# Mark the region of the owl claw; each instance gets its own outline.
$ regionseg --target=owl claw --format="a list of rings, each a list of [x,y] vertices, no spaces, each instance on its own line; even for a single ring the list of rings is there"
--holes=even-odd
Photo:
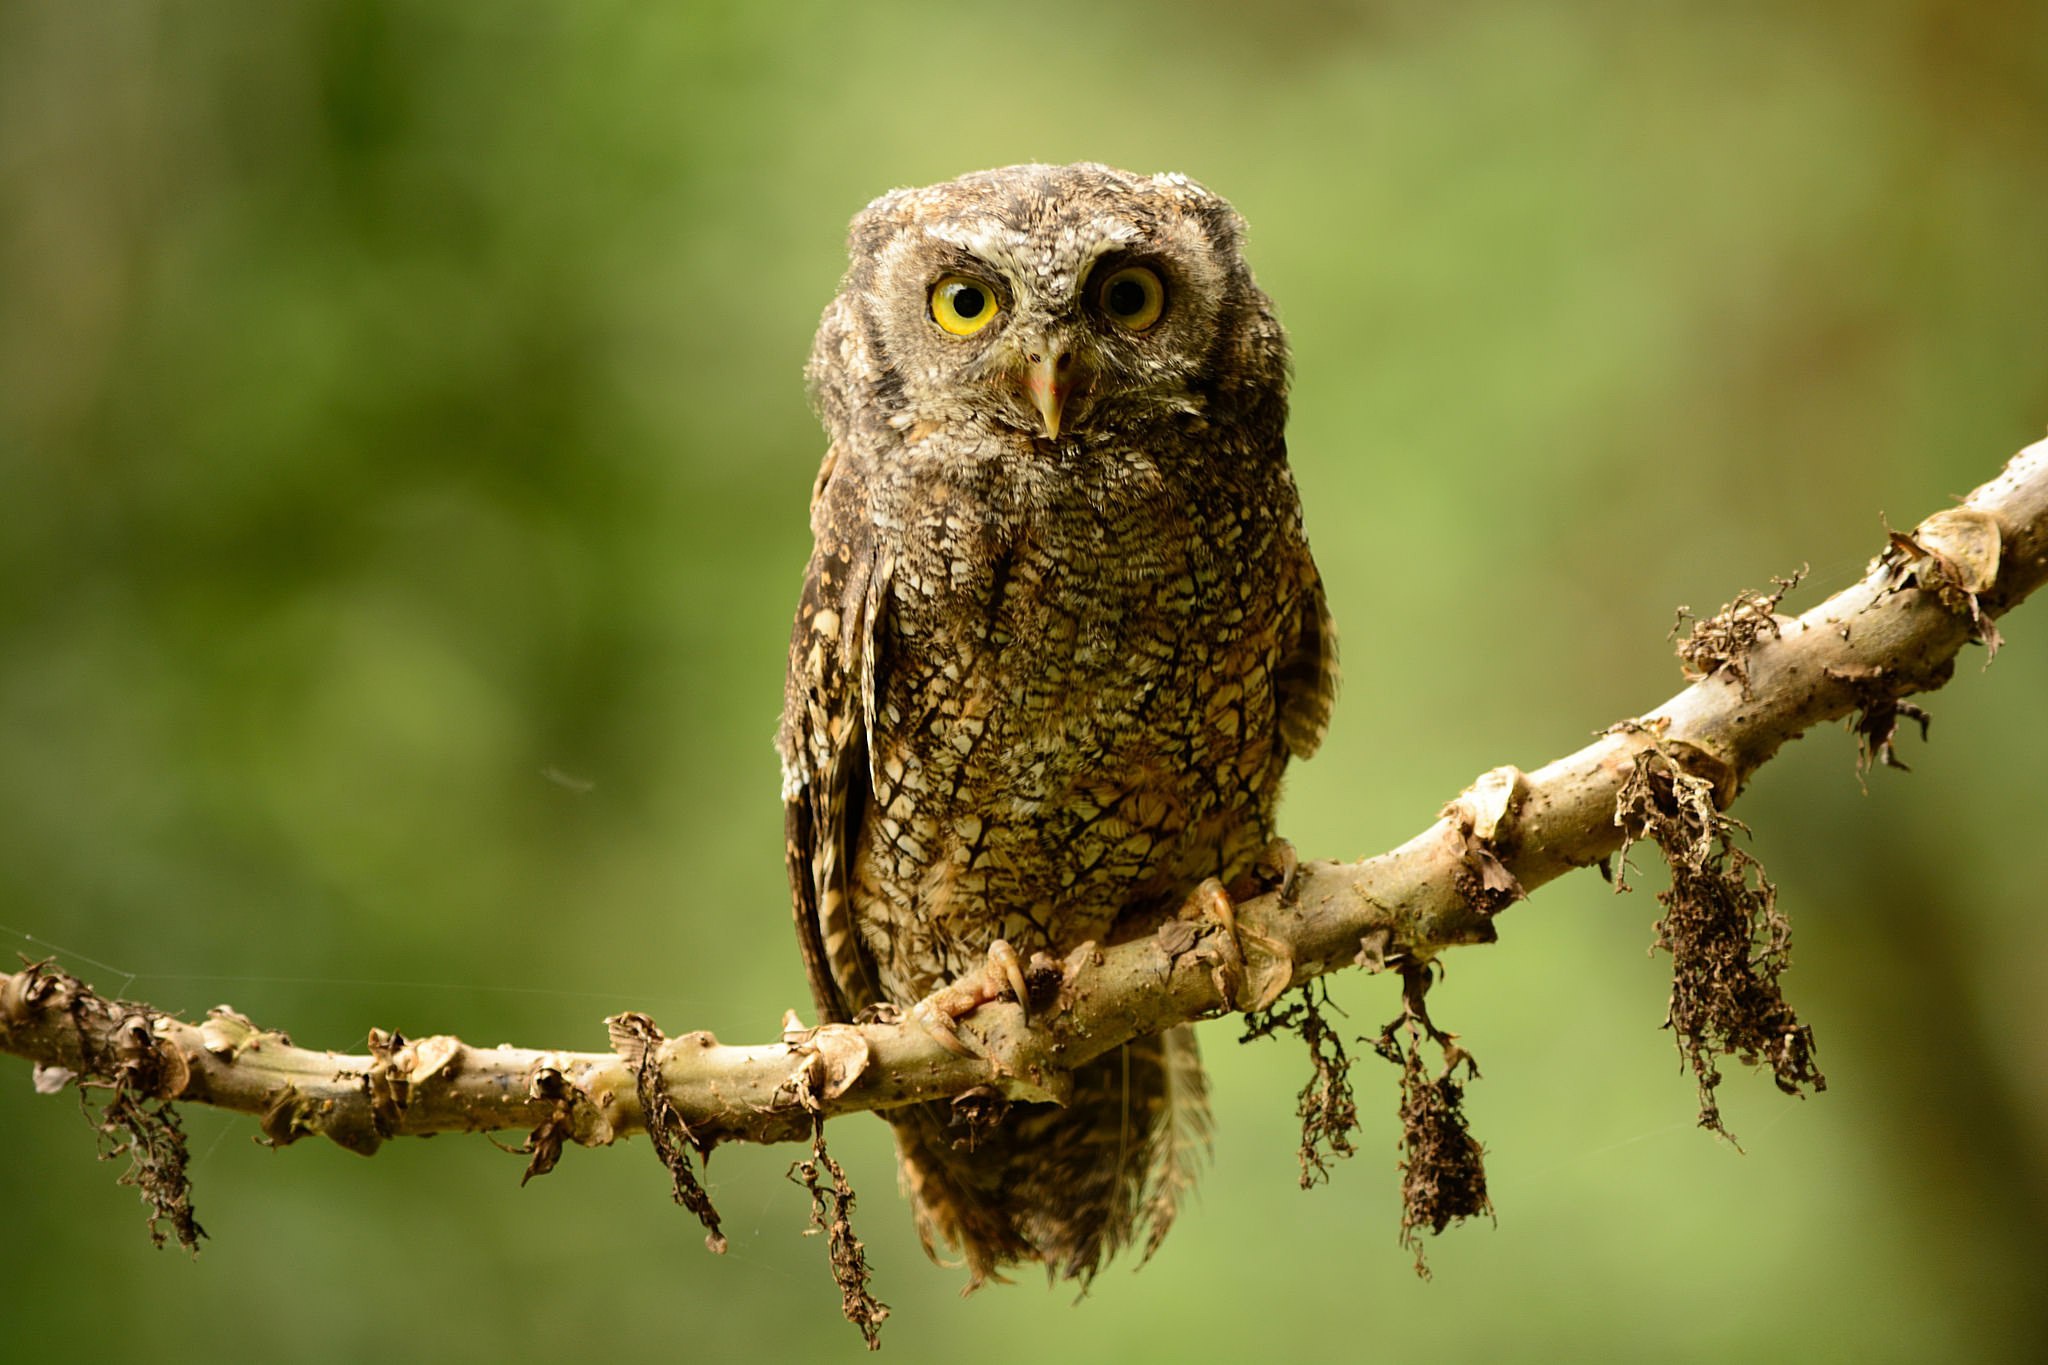
[[[1221,882],[1213,877],[1202,881],[1182,904],[1181,915],[1183,919],[1209,919],[1221,925],[1223,933],[1213,936],[1212,978],[1219,994],[1227,1001],[1236,1002],[1245,979],[1245,967],[1233,901]]]
[[[1011,994],[1028,1018],[1029,1004],[1022,960],[1008,941],[999,939],[991,943],[982,973],[942,988],[920,1000],[912,1008],[912,1016],[938,1043],[957,1055],[969,1057],[981,1055],[962,1038],[955,1023],[983,1004]]]
[[[1028,1021],[1030,1014],[1029,994],[1023,964],[1017,952],[1006,940],[998,939],[990,945],[987,969],[992,976],[1000,973],[1001,985],[1010,991]]]
[[[1181,918],[1214,920],[1224,932],[1213,936],[1214,950],[1212,977],[1218,992],[1233,1010],[1254,1011],[1268,1008],[1291,981],[1294,963],[1288,945],[1239,923],[1231,893],[1215,877],[1204,880],[1182,905]],[[1268,850],[1274,861],[1269,870],[1263,854],[1259,871],[1277,873],[1283,895],[1291,888],[1294,858],[1291,846],[1277,840]],[[1248,969],[1244,949],[1247,942],[1260,950],[1256,974]],[[1274,853],[1276,847],[1285,855]]]
[[[972,1009],[975,1003],[970,998],[964,1009],[957,1008],[956,1002],[963,992],[961,987],[949,986],[917,1002],[912,1008],[912,1016],[926,1032],[950,1052],[963,1057],[974,1057],[975,1053],[961,1038],[953,1023],[954,1018]]]
[[[1283,904],[1291,900],[1299,864],[1298,856],[1290,841],[1275,836],[1255,856],[1251,866],[1228,884],[1226,891],[1234,900],[1241,901],[1265,894],[1275,894]]]
[[[1284,904],[1291,897],[1299,862],[1298,856],[1291,842],[1283,838],[1275,837],[1263,849],[1254,864],[1254,872],[1260,877],[1266,888],[1276,893]]]

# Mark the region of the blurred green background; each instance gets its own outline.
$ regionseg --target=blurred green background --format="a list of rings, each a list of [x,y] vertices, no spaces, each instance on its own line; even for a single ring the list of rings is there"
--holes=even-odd
[[[1297,353],[1293,456],[1346,651],[1347,685],[1328,747],[1294,778],[1283,825],[1308,856],[1362,856],[1404,839],[1479,770],[1545,761],[1677,688],[1668,622],[1810,561],[1816,586],[1847,582],[1882,539],[1988,477],[2048,421],[2048,24],[2037,3],[1144,5],[147,4],[4,2],[0,32],[0,944],[189,1015],[224,1000],[310,1044],[359,1049],[367,1026],[594,1049],[619,1008],[751,1042],[808,1001],[785,910],[773,734],[819,438],[799,372],[853,212],[881,190],[1030,158],[1189,172],[1234,199]],[[1505,916],[1499,947],[1455,953],[1435,1007],[1485,1064],[1469,1108],[1490,1154],[1499,1221],[1437,1240],[1426,1285],[1397,1247],[1391,1072],[1361,1060],[1362,1154],[1313,1194],[1293,1185],[1298,1047],[1205,1029],[1220,1121],[1213,1169],[1154,1265],[1111,1269],[1085,1303],[1031,1281],[967,1299],[917,1252],[878,1121],[837,1122],[898,1358],[2025,1359],[2048,1333],[2048,906],[2048,603],[2015,615],[1995,668],[1967,655],[1908,774],[1855,775],[1849,737],[1819,732],[1760,774],[1741,807],[1796,923],[1792,998],[1819,1032],[1830,1091],[1801,1104],[1744,1072],[1723,1089],[1745,1156],[1693,1130],[1694,1097],[1660,1024],[1664,967],[1644,959],[1655,902],[1578,877]],[[781,1150],[721,1150],[710,1168],[733,1250],[714,1260],[643,1143],[584,1153],[532,1187],[481,1137],[393,1144],[372,1163],[320,1144],[263,1152],[245,1119],[189,1112],[205,1254],[155,1253],[67,1097],[38,1099],[13,1060],[0,1060],[0,1356],[257,1359],[648,1357],[827,1360],[857,1354]],[[1394,1012],[1393,984],[1352,976],[1334,987],[1358,1032]]]

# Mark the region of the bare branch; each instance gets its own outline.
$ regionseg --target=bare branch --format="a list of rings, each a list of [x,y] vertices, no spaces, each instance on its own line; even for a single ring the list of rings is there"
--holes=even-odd
[[[1648,748],[1708,784],[1723,809],[1785,741],[1821,722],[1860,712],[1867,736],[1916,711],[1900,699],[1944,685],[1965,643],[1996,644],[1994,621],[2048,580],[2048,440],[2023,449],[1994,480],[1890,542],[1862,579],[1801,616],[1734,633],[1701,679],[1646,715],[1617,725],[1582,750],[1528,773],[1505,767],[1486,774],[1405,845],[1360,863],[1305,862],[1287,887],[1237,905],[1244,960],[1217,924],[1176,921],[1146,939],[1078,950],[1063,963],[1058,1001],[1027,1020],[1015,1003],[985,1004],[963,1023],[985,1057],[958,1057],[908,1021],[788,1029],[780,1042],[728,1047],[704,1032],[663,1039],[648,1020],[613,1034],[618,1051],[580,1053],[473,1047],[453,1038],[373,1034],[369,1056],[302,1049],[223,1007],[195,1025],[143,1005],[102,999],[76,979],[39,964],[0,979],[0,1049],[88,1080],[118,1081],[128,1095],[215,1105],[259,1116],[264,1133],[279,1143],[318,1133],[366,1154],[387,1138],[446,1131],[526,1129],[534,1170],[545,1170],[567,1141],[596,1146],[648,1127],[640,1081],[646,1062],[658,1068],[665,1124],[701,1152],[722,1141],[813,1141],[817,1117],[944,1098],[991,1086],[1016,1099],[1057,1099],[1072,1068],[1133,1038],[1261,1001],[1346,965],[1412,969],[1448,947],[1493,941],[1492,916],[1557,875],[1606,860],[1622,843],[1616,796]]]

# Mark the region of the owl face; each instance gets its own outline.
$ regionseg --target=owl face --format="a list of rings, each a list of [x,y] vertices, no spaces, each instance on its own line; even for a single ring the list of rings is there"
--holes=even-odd
[[[1180,175],[1139,176],[1096,165],[1030,166],[977,173],[945,184],[886,194],[855,219],[849,240],[853,264],[839,302],[856,309],[872,372],[882,379],[865,398],[889,409],[888,421],[902,431],[928,424],[993,426],[1057,447],[1204,413],[1229,397],[1223,375],[1241,375],[1247,346],[1271,368],[1274,389],[1284,384],[1284,355],[1266,307],[1240,257],[1241,222],[1225,201]]]

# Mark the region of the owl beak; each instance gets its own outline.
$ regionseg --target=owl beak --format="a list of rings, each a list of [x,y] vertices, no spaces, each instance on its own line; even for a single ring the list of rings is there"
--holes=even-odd
[[[1061,431],[1064,408],[1079,379],[1080,370],[1071,347],[1065,342],[1048,338],[1026,350],[1024,384],[1026,394],[1041,417],[1045,436],[1049,439],[1057,438]]]

